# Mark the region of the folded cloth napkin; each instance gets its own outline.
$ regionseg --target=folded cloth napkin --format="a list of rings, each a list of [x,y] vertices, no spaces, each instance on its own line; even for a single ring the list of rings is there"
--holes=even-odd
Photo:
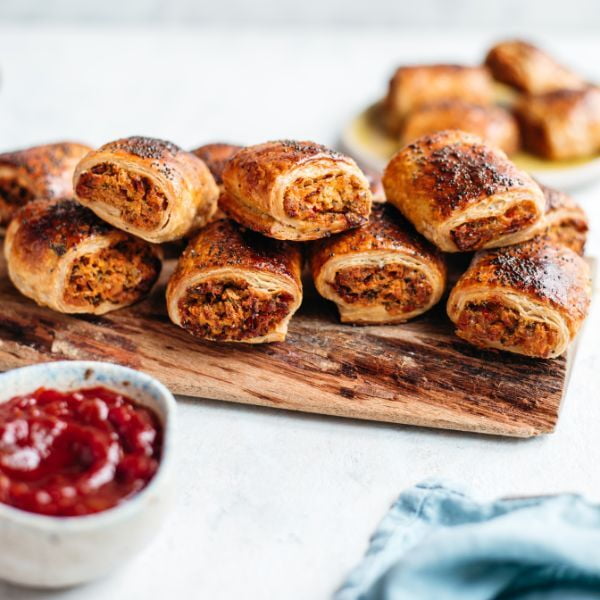
[[[373,535],[366,556],[335,595],[335,600],[472,600],[541,599],[554,598],[563,600],[600,598],[600,506],[593,505],[576,495],[565,495],[478,502],[453,486],[436,481],[427,481],[402,493]]]

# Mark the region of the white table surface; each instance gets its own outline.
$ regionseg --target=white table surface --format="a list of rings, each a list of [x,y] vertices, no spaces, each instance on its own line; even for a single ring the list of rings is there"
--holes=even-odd
[[[314,600],[328,598],[350,568],[361,558],[371,532],[400,490],[433,475],[454,479],[471,487],[482,497],[577,490],[600,501],[600,353],[599,349],[600,309],[596,300],[584,332],[557,432],[539,439],[515,440],[295,414],[201,400],[180,400],[178,440],[180,459],[177,506],[157,540],[122,571],[89,586],[51,594],[20,589],[0,583],[1,600],[122,600],[177,598]],[[143,134],[168,138],[185,147],[221,140],[254,143],[280,137],[302,138],[334,145],[342,123],[356,110],[383,93],[390,70],[398,63],[421,60],[478,61],[494,34],[433,35],[374,30],[349,32],[170,30],[161,32],[120,30],[115,32],[0,28],[0,151],[63,138],[79,139],[96,145],[121,136]],[[554,35],[541,40],[576,66],[600,80],[600,35],[561,38]],[[592,229],[589,252],[600,257],[600,185],[575,194],[591,215]]]

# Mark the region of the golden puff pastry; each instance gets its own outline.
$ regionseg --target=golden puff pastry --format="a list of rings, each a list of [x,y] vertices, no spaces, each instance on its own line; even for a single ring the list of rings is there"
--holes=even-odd
[[[311,249],[311,269],[316,288],[322,296],[337,304],[342,322],[366,324],[401,323],[427,311],[440,300],[445,288],[446,278],[446,266],[442,254],[414,230],[392,206],[378,204],[373,210],[369,223],[362,227],[314,243]]]
[[[513,154],[519,147],[519,131],[517,121],[511,113],[499,106],[487,106],[475,104],[457,99],[427,104],[416,108],[407,116],[402,129],[401,139],[402,143],[406,144],[424,135],[447,129],[459,129],[479,136],[492,146],[498,147],[508,154]]]
[[[545,201],[543,192],[533,179],[510,162],[501,150],[490,147],[477,137],[458,130],[447,130],[420,138],[399,151],[391,160],[385,170],[383,180],[387,200],[398,208],[420,233],[446,252],[470,251],[512,244],[532,238],[542,230]]]
[[[585,260],[568,248],[537,239],[504,248],[478,253],[466,273],[461,277],[449,296],[447,308],[449,317],[456,326],[457,335],[478,347],[499,349],[534,357],[547,358],[557,357],[564,352],[584,321],[590,304],[591,286],[589,269]]]
[[[344,155],[312,142],[281,140],[244,148],[239,151],[227,162],[223,174],[225,192],[220,199],[220,206],[238,223],[275,239],[301,241],[318,239],[361,225],[367,221],[371,209],[372,197],[367,179],[353,160]]]
[[[240,150],[243,146],[225,143],[213,143],[204,145],[192,150],[192,153],[199,158],[206,164],[218,185],[222,187],[223,181],[222,175],[225,166],[231,157]]]
[[[5,242],[5,252],[9,276],[19,291],[39,304],[64,313],[89,313],[99,315],[130,305],[144,297],[151,289],[160,274],[161,266],[161,252],[160,248],[121,231],[100,220],[93,212],[72,199],[47,200],[39,199],[30,203],[17,214],[9,226]]]
[[[526,93],[535,94],[562,89],[575,89],[584,87],[585,83],[578,75],[556,62],[550,55],[529,43],[519,40],[510,40],[499,43],[488,52],[484,63],[490,70],[495,79]]]
[[[75,168],[80,159],[92,149],[87,146],[71,142],[61,142],[0,154],[0,227],[8,224],[21,206],[38,197],[53,198],[72,197],[73,193],[72,180]]]
[[[99,149],[91,152],[80,162],[75,171],[74,186],[77,199],[84,205],[89,207],[102,219],[121,229],[151,242],[159,243],[179,239],[204,226],[216,211],[219,189],[209,170],[202,160],[169,142],[145,137],[130,137],[106,144]]]
[[[422,105],[443,100],[460,99],[478,104],[486,105],[493,101],[493,89],[492,80],[487,70],[480,66],[466,66],[443,64],[431,65],[405,66],[398,68],[390,81],[387,95],[383,102],[384,122],[389,132],[395,135],[399,132],[404,120],[411,111]]]
[[[592,155],[600,151],[600,88],[589,87],[581,90],[560,90],[538,95],[524,96],[516,106],[516,114],[520,122],[524,145],[526,149],[535,154],[551,160],[571,159]]]
[[[583,209],[568,195],[560,191],[541,185],[546,198],[546,211],[545,215],[546,229],[543,235],[547,240],[557,244],[565,245],[580,255],[584,254],[589,226],[587,217]]]
[[[204,339],[227,342],[263,343],[281,341],[285,339],[290,318],[302,302],[301,266],[301,253],[298,246],[264,237],[252,231],[241,228],[231,220],[225,219],[209,224],[192,239],[180,259],[167,288],[167,308],[172,321],[193,335]]]

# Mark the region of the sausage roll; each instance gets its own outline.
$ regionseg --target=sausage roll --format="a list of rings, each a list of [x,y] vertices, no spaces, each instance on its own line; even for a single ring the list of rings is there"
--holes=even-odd
[[[113,227],[97,218],[93,212],[72,199],[49,200],[39,199],[30,203],[17,214],[9,226],[5,242],[5,252],[10,279],[22,294],[42,305],[63,313],[84,313],[101,314],[127,306],[139,300],[149,292],[157,279],[161,269],[161,252],[159,248]]]
[[[367,221],[371,208],[372,198],[367,179],[353,160],[344,155],[312,142],[285,140],[265,143],[240,150],[227,162],[223,174],[225,191],[220,200],[221,207],[238,223],[276,239],[301,241],[317,239],[361,225]]]
[[[315,243],[311,251],[311,269],[316,288],[322,296],[337,304],[342,322],[357,323],[402,323],[426,311],[439,301],[444,291],[446,279],[446,266],[441,253],[414,230],[392,206],[378,204],[373,210],[369,223],[364,226]]]
[[[289,321],[302,302],[301,265],[301,253],[297,246],[263,237],[257,233],[241,228],[231,220],[225,219],[210,224],[193,238],[184,252],[167,286],[167,305],[170,318],[175,323],[197,337],[216,341],[256,343],[284,341]]]
[[[398,68],[390,81],[387,95],[383,102],[384,121],[390,133],[394,135],[398,133],[406,116],[414,109],[425,104],[450,99],[461,99],[466,101],[485,105],[491,103],[493,99],[493,89],[492,80],[487,70],[480,66],[464,66],[443,64],[437,65],[406,66]]]
[[[72,197],[73,193],[72,181],[75,168],[79,160],[92,149],[82,144],[68,142],[63,142],[34,147],[23,150],[0,154],[0,227],[6,225],[22,205],[38,197],[55,198]]]
[[[516,113],[520,123],[525,148],[535,154],[551,160],[569,159],[588,156],[600,152],[600,88],[591,87],[581,90],[560,90],[539,95],[523,97],[516,107]]]
[[[479,136],[492,146],[498,147],[508,154],[513,154],[519,147],[519,131],[516,119],[506,110],[500,107],[479,105],[455,99],[442,101],[421,106],[412,111],[406,118],[402,131],[401,140],[406,144],[424,135],[447,129],[459,129]]]
[[[458,336],[479,347],[495,348],[534,357],[552,358],[562,354],[579,329],[587,313],[591,296],[591,285],[589,269],[586,261],[568,248],[550,243],[544,240],[534,240],[504,248],[478,253],[466,273],[461,277],[451,293],[448,302],[448,315],[455,325]]]
[[[584,82],[578,75],[556,62],[550,55],[538,48],[526,42],[518,40],[510,40],[498,44],[492,48],[486,56],[485,63],[495,79],[526,93],[535,94],[562,89],[577,89],[585,86]]]
[[[206,224],[216,210],[219,191],[215,180],[202,160],[169,142],[143,137],[130,137],[106,144],[99,149],[91,152],[80,162],[75,171],[74,184],[77,199],[84,205],[92,209],[99,217],[117,227],[151,242],[164,242],[180,239]]]
[[[512,244],[532,238],[542,230],[545,201],[543,192],[531,177],[511,163],[502,151],[488,146],[480,138],[458,130],[447,130],[420,138],[398,152],[386,167],[383,179],[387,200],[396,206],[420,233],[446,252],[469,251]]]
[[[211,143],[199,147],[192,151],[193,154],[202,160],[206,164],[218,185],[222,187],[223,181],[223,171],[229,159],[242,148],[242,146],[224,143]]]
[[[548,240],[556,244],[564,245],[583,256],[589,227],[587,217],[583,209],[567,194],[545,186],[541,186],[546,198],[546,212],[545,217],[546,229],[543,235]]]

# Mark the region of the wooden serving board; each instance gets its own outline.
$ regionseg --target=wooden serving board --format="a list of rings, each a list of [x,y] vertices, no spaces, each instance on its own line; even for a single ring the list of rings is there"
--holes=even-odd
[[[18,293],[8,279],[3,257],[0,261],[0,371],[44,361],[78,359],[111,361],[138,369],[155,376],[177,394],[362,419],[511,436],[528,437],[553,431],[566,385],[569,361],[564,357],[553,360],[540,360],[476,350],[455,336],[442,306],[405,325],[356,327],[339,324],[335,306],[322,299],[307,285],[303,306],[291,321],[287,342],[261,345],[213,343],[197,340],[168,321],[164,297],[165,282],[174,265],[166,264],[162,278],[151,296],[140,304],[101,317],[63,315],[38,306]]]

